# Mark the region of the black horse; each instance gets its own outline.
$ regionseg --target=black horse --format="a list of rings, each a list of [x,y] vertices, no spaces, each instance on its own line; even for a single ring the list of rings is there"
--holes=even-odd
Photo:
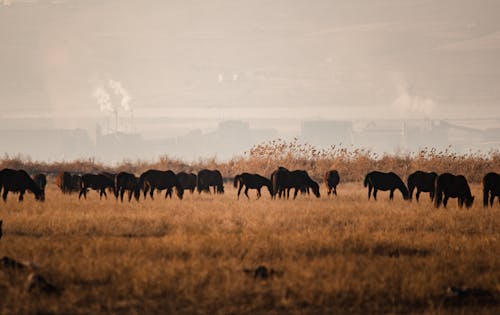
[[[444,173],[439,175],[436,181],[435,203],[435,207],[439,209],[441,202],[445,208],[449,198],[458,198],[458,204],[461,209],[465,203],[466,207],[469,208],[473,205],[474,198],[471,193],[471,191],[466,179],[463,175],[455,175],[448,173]]]
[[[189,190],[192,194],[196,188],[197,182],[197,178],[196,174],[192,173],[180,172],[176,175],[180,184],[183,188],[185,190]]]
[[[437,177],[437,173],[433,172],[417,171],[411,174],[410,174],[407,181],[409,193],[409,199],[411,200],[413,196],[413,192],[415,188],[417,189],[415,197],[418,203],[420,194],[422,192],[429,192],[431,201],[433,201],[435,192],[435,182]]]
[[[486,207],[488,206],[488,198],[489,200],[489,204],[491,207],[493,206],[494,198],[497,197],[500,205],[500,174],[491,172],[487,174],[486,174],[483,179],[483,206]]]
[[[337,170],[330,170],[325,173],[324,180],[325,185],[327,189],[327,194],[329,195],[333,193],[333,194],[337,195],[336,187],[339,183],[340,182],[340,178],[339,174]]]
[[[394,191],[397,189],[402,193],[404,200],[408,200],[409,196],[408,190],[404,183],[398,175],[392,172],[386,173],[376,171],[372,171],[366,175],[364,182],[364,187],[368,187],[368,199],[370,199],[372,190],[373,188],[373,196],[376,201],[378,190],[386,191],[390,190],[390,200],[393,200],[394,196]]]
[[[115,193],[115,184],[113,180],[109,177],[105,175],[101,174],[84,174],[81,178],[82,182],[82,186],[79,195],[79,200],[83,194],[86,200],[86,195],[89,189],[98,190],[100,198],[101,200],[103,195],[107,198],[106,189],[109,189],[113,193]]]
[[[143,190],[144,198],[146,198],[148,191],[151,198],[153,200],[154,191],[157,190],[161,191],[166,189],[165,199],[168,196],[172,196],[173,189],[175,188],[178,199],[182,199],[183,197],[184,190],[182,186],[179,182],[175,173],[170,170],[164,171],[151,169],[141,174],[138,183],[139,187]]]
[[[298,170],[290,171],[283,167],[279,167],[276,171],[272,173],[271,177],[273,197],[274,199],[277,194],[279,198],[283,197],[288,199],[290,191],[293,187],[294,191],[294,199],[295,199],[299,191],[306,191],[311,188],[314,194],[318,199],[320,196],[319,185],[315,181],[311,179],[307,172],[304,170]]]
[[[214,193],[224,194],[223,178],[221,172],[217,170],[213,170],[203,169],[198,172],[197,179],[197,189],[200,194],[203,191],[210,192],[210,187],[213,187]]]
[[[45,195],[45,189],[47,182],[46,175],[41,173],[40,173],[33,176],[33,179],[35,182],[40,188]]]
[[[3,169],[0,173],[0,190],[3,189],[2,197],[5,202],[9,191],[14,192],[19,192],[19,201],[23,201],[26,190],[30,191],[34,194],[37,201],[44,201],[45,197],[44,193],[28,174],[27,172],[23,170]]]
[[[140,188],[138,184],[138,178],[133,174],[125,172],[121,172],[116,175],[115,180],[115,196],[117,200],[119,195],[122,202],[123,202],[125,191],[128,191],[128,200],[130,203],[133,194],[135,199],[138,201],[140,196]]]
[[[242,189],[245,187],[244,193],[249,200],[248,189],[257,189],[257,199],[261,198],[261,189],[264,185],[267,187],[271,197],[273,196],[272,189],[272,185],[271,181],[267,178],[258,174],[242,173],[243,174],[236,175],[234,179],[234,187],[238,189],[238,200]]]

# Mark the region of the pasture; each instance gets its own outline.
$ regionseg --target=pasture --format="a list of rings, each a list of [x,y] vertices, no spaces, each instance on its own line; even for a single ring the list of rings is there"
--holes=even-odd
[[[435,209],[426,194],[421,194],[420,203],[403,201],[400,193],[396,191],[394,202],[389,202],[389,192],[379,192],[378,201],[367,200],[367,191],[360,182],[340,184],[337,197],[327,197],[325,186],[321,187],[321,198],[299,195],[296,200],[272,200],[264,189],[261,200],[256,200],[255,191],[250,190],[251,201],[242,196],[238,202],[233,186],[226,183],[224,195],[184,193],[184,200],[157,198],[122,203],[112,198],[100,200],[96,191],[90,191],[87,200],[78,200],[77,194],[63,195],[53,183],[48,183],[45,203],[35,202],[33,194],[27,194],[23,203],[19,203],[15,195],[0,204],[0,217],[3,221],[3,237],[0,241],[0,255],[32,263],[49,282],[62,289],[59,295],[25,291],[21,273],[0,269],[0,314],[47,314],[312,314],[355,313],[500,314],[500,206],[496,202],[493,208],[483,209],[479,184],[471,185],[476,201],[471,209],[458,209],[456,199],[451,199],[447,209]],[[275,274],[265,279],[254,277],[253,270],[262,265],[274,270]]]

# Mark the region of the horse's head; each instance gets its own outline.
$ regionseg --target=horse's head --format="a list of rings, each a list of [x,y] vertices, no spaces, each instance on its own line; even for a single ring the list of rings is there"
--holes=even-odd
[[[176,188],[176,194],[179,199],[182,199],[183,198],[184,190],[182,186],[181,185],[177,185]]]
[[[134,198],[138,201],[139,201],[140,195],[141,187],[137,184],[134,190]]]
[[[318,183],[315,183],[317,182],[311,180],[311,182],[310,186],[313,191],[314,195],[318,198],[320,197],[320,191]]]
[[[41,191],[35,192],[35,198],[38,202],[39,201],[43,202],[45,199],[45,194],[43,190],[39,190]]]
[[[470,208],[473,204],[474,200],[474,196],[469,196],[471,197],[467,197],[465,201],[465,204],[467,208]]]

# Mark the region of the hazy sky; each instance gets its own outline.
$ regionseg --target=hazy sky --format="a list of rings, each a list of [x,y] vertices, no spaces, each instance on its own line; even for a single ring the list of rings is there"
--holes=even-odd
[[[1,117],[43,116],[53,118],[54,126],[69,127],[83,116],[104,116],[115,107],[122,112],[132,109],[137,116],[232,118],[374,118],[390,115],[396,117],[497,117],[500,101],[500,1],[421,0],[339,1],[326,0],[308,1],[231,0],[209,1],[93,1],[32,1],[0,0],[0,101]]]

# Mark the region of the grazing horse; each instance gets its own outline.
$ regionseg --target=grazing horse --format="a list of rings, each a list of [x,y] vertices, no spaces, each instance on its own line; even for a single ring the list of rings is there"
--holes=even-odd
[[[115,196],[117,200],[119,195],[122,203],[123,201],[125,191],[128,191],[128,200],[130,203],[133,194],[135,199],[138,201],[140,196],[140,188],[138,184],[138,178],[133,174],[125,172],[121,172],[116,175],[115,180]]]
[[[213,187],[214,193],[224,194],[223,180],[221,172],[217,170],[213,170],[203,169],[198,172],[197,179],[197,189],[200,194],[203,191],[210,192],[210,187]]]
[[[436,172],[431,172],[417,171],[411,174],[410,174],[407,181],[409,193],[409,199],[412,200],[414,188],[418,189],[415,196],[418,203],[419,197],[421,192],[429,192],[431,201],[433,201],[435,192],[435,181],[438,176]]]
[[[84,174],[82,177],[82,187],[79,194],[79,200],[83,194],[85,199],[89,188],[95,190],[99,190],[100,199],[102,199],[103,194],[107,200],[106,189],[110,189],[114,194],[115,190],[115,185],[114,181],[110,178],[104,175],[100,174]]]
[[[498,196],[499,203],[500,205],[500,174],[499,174],[491,172],[487,174],[486,174],[483,179],[483,206],[486,207],[488,206],[488,196],[489,198],[489,204],[491,207],[493,206],[494,198]]]
[[[178,180],[180,184],[183,188],[185,190],[189,190],[192,194],[196,188],[197,178],[196,174],[192,173],[181,172],[176,175]]]
[[[62,172],[58,174],[56,181],[57,186],[60,188],[63,193],[65,193],[80,192],[81,188],[81,176],[67,172]]]
[[[364,187],[368,187],[368,199],[370,199],[372,190],[373,188],[373,196],[376,201],[377,195],[377,191],[380,190],[385,191],[390,190],[390,200],[393,200],[394,196],[394,192],[397,188],[402,193],[404,200],[408,200],[409,196],[408,190],[404,183],[398,175],[392,172],[386,173],[376,171],[372,171],[366,175],[364,182]]]
[[[336,187],[339,183],[340,182],[340,178],[339,174],[337,170],[330,170],[325,173],[324,180],[325,185],[327,189],[327,194],[329,195],[333,193],[333,194],[337,195]]]
[[[306,191],[310,188],[318,199],[320,196],[319,185],[315,181],[311,179],[306,171],[302,170],[298,170],[290,171],[284,167],[280,167],[271,175],[272,186],[272,190],[275,198],[277,193],[280,199],[283,194],[283,197],[289,198],[290,189],[294,188],[294,195],[293,199],[295,199],[299,191]]]
[[[249,200],[248,189],[257,189],[257,199],[261,198],[261,190],[262,186],[266,186],[269,192],[271,197],[273,196],[272,189],[272,184],[269,179],[258,174],[242,173],[243,174],[236,175],[234,179],[234,187],[238,189],[238,200],[242,189],[245,187],[244,193]]]
[[[35,199],[39,201],[44,201],[45,197],[44,193],[31,177],[23,170],[3,169],[0,173],[0,187],[3,188],[3,192],[2,197],[5,202],[9,191],[15,192],[19,192],[19,201],[23,201],[25,192],[27,190],[31,191],[35,195]]]
[[[473,205],[474,198],[471,193],[471,191],[466,179],[463,175],[455,175],[448,173],[444,173],[439,175],[436,181],[435,203],[435,207],[439,208],[442,202],[443,206],[446,207],[449,198],[458,198],[458,205],[461,209],[465,203],[466,207],[469,208]]]
[[[146,198],[148,191],[150,195],[151,199],[155,199],[153,197],[155,189],[161,191],[165,189],[167,190],[165,196],[165,198],[172,195],[173,188],[175,187],[177,196],[181,200],[183,197],[184,189],[180,184],[174,172],[170,170],[165,171],[155,170],[151,169],[141,174],[138,184],[141,189],[143,189],[144,198]]]
[[[33,176],[33,179],[35,182],[40,188],[45,195],[45,189],[47,182],[46,175],[41,173]]]

